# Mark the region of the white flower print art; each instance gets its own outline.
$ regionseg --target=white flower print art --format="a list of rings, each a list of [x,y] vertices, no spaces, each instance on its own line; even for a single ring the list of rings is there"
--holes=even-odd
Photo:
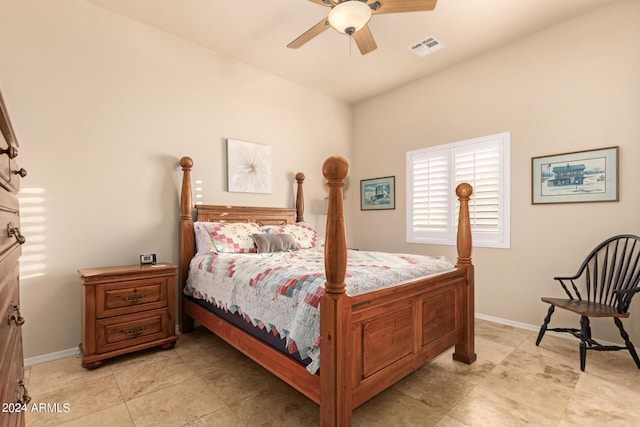
[[[272,193],[272,147],[270,146],[236,140],[228,139],[227,144],[228,191],[233,192],[268,193]]]

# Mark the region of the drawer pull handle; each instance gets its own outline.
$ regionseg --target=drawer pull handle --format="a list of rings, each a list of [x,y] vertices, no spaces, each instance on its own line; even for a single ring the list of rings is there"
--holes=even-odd
[[[21,169],[14,171],[14,174],[16,174],[23,178],[27,176],[27,170],[23,168],[19,168]]]
[[[9,222],[7,225],[7,236],[10,237],[14,236],[18,242],[19,244],[23,244],[26,242],[26,238],[20,233],[19,227],[16,227],[13,222]]]
[[[127,335],[136,337],[140,335],[146,328],[146,326],[141,326],[141,327],[124,330],[120,331],[123,333]]]
[[[25,323],[25,319],[20,315],[20,310],[18,305],[12,303],[10,307],[9,323],[14,322],[17,326],[21,326]]]
[[[144,294],[136,294],[138,295],[130,296],[124,296],[123,299],[127,302],[132,303],[136,303],[143,299],[146,295]]]
[[[17,386],[17,392],[18,398],[17,396],[16,404],[22,405],[26,405],[27,404],[31,401],[31,397],[28,395],[28,391],[26,386],[23,380],[19,380]]]
[[[0,149],[0,154],[7,154],[10,159],[13,159],[17,157],[18,155],[18,149],[14,145],[10,145],[7,149]]]

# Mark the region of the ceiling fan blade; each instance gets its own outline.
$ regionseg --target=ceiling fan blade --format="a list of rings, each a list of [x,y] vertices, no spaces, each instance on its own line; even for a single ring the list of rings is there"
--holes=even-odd
[[[324,6],[330,7],[334,5],[331,2],[327,3],[323,0],[308,0],[310,1],[317,4]]]
[[[381,14],[420,11],[428,11],[433,10],[436,6],[438,0],[378,0],[376,1],[370,1],[369,4],[372,8],[372,14]],[[376,10],[375,8],[376,2],[380,5]]]
[[[362,55],[364,55],[376,49],[377,45],[368,25],[368,24],[362,28],[358,31],[353,34],[353,36],[360,51]]]
[[[292,48],[298,48],[303,45],[316,36],[320,34],[330,27],[328,20],[326,18],[319,22],[297,38],[287,45],[287,47]]]

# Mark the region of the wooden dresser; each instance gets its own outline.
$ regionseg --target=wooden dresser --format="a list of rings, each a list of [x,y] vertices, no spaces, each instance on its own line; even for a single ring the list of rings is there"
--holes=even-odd
[[[139,350],[157,346],[166,349],[172,348],[178,338],[175,332],[175,292],[177,267],[169,264],[156,264],[80,269],[79,274],[83,286],[82,295],[82,340],[80,347],[82,358],[82,366],[89,369],[99,367],[105,359]]]
[[[21,245],[26,241],[20,231],[19,203],[16,194],[20,186],[20,179],[26,175],[26,171],[17,167],[18,146],[4,102],[0,93],[0,405],[0,426],[24,426],[24,407],[30,400],[24,380],[24,370],[22,344],[22,326],[25,321],[20,312],[19,273],[18,261],[21,253]]]

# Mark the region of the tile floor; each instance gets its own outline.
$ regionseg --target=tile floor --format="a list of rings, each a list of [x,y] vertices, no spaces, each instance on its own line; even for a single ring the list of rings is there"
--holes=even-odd
[[[529,425],[540,426],[601,425],[636,426],[640,424],[640,373],[627,352],[589,352],[587,358],[587,371],[581,374],[578,364],[578,347],[575,341],[546,335],[540,347],[534,346],[537,333],[480,320],[476,324],[476,351],[479,359],[470,366],[452,361],[450,351],[354,411],[353,426],[506,426]],[[204,329],[181,336],[175,348],[167,351],[150,350],[108,361],[100,368],[90,371],[81,368],[79,358],[71,357],[27,367],[29,390],[33,403],[68,403],[69,412],[27,412],[26,427],[45,426],[304,426],[318,425],[318,407]]]

